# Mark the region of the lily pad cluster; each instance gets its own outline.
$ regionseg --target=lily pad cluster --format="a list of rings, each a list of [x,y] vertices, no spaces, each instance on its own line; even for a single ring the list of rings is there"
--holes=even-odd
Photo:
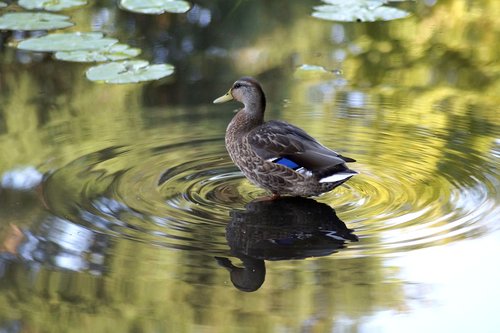
[[[134,83],[143,81],[156,80],[171,75],[174,71],[174,67],[169,64],[158,64],[152,65],[148,62],[143,60],[131,60],[133,61],[113,62],[93,67],[90,68],[86,73],[87,78],[92,81],[100,81],[108,83]]]
[[[126,44],[116,43],[97,50],[81,50],[59,51],[55,53],[55,58],[65,61],[80,62],[96,62],[115,61],[127,59],[132,58],[138,56],[141,52],[141,50],[137,48],[133,48]]]
[[[104,37],[103,33],[97,32],[92,32],[86,33],[76,32],[74,33],[60,33],[50,34],[45,36],[27,39],[19,43],[17,48],[22,50],[40,52],[55,52],[55,57],[60,60],[78,62],[94,62],[113,61],[126,59],[134,57],[140,54],[140,50],[136,48],[132,48],[125,44],[120,44],[117,39]]]
[[[53,14],[42,12],[11,12],[0,16],[0,29],[26,31],[63,29],[75,25],[70,20],[70,16]],[[26,9],[35,10],[59,11],[68,9],[79,6],[85,5],[88,1],[84,0],[19,0],[18,5]],[[0,8],[7,6],[8,5],[0,1]]]
[[[62,29],[75,25],[69,21],[70,17],[62,15],[58,15],[40,12],[14,12],[0,16],[0,29],[17,30],[28,31]],[[147,14],[180,13],[185,13],[191,8],[190,3],[182,0],[121,0],[119,6],[124,9],[133,12]],[[87,0],[18,0],[19,6],[29,10],[44,10],[54,12],[80,7],[87,4]],[[6,3],[0,1],[0,8],[7,7]]]
[[[396,0],[351,0],[347,1],[343,0],[321,0],[327,4],[315,7],[312,16],[317,18],[334,21],[351,22],[363,22],[386,21],[403,18],[411,14],[407,11],[385,5],[395,1]]]
[[[16,47],[21,50],[39,52],[53,52],[56,59],[77,62],[110,62],[105,64],[92,67],[86,71],[86,75],[89,80],[110,83],[129,83],[159,79],[172,74],[175,68],[169,64],[160,64],[150,65],[147,61],[139,60],[117,62],[138,56],[142,50],[120,43],[117,39],[105,37],[101,32],[75,32],[73,33],[57,33],[23,40]],[[69,16],[43,12],[11,12],[0,16],[0,29],[27,31],[63,29],[74,25]],[[120,0],[120,7],[129,11],[148,14],[177,13],[186,13],[191,7],[189,2],[181,0]],[[42,10],[56,12],[86,5],[88,0],[18,0],[19,6],[31,10]],[[8,5],[4,2],[0,1],[0,9]]]
[[[190,4],[188,2],[180,0],[120,0],[120,7],[126,10],[133,12],[145,14],[162,14],[166,12],[173,13],[183,13],[187,12],[190,8]]]
[[[86,75],[89,80],[94,81],[100,81],[108,83],[132,83],[159,79],[172,74],[174,70],[173,66],[166,64],[150,65],[147,61],[141,60],[132,61],[116,62],[118,60],[122,60],[134,57],[140,54],[140,50],[136,48],[132,48],[125,44],[120,44],[117,39],[105,37],[101,32],[77,32],[75,33],[59,33],[51,34],[40,37],[26,39],[18,44],[17,48],[23,50],[41,52],[55,52],[55,57],[60,60],[79,62],[94,62],[113,61],[109,63],[92,67],[86,71]]]
[[[105,38],[103,34],[99,32],[92,32],[86,33],[76,32],[74,33],[58,33],[50,34],[40,37],[30,38],[22,41],[17,45],[18,49],[31,51],[48,52],[86,50],[99,50],[110,46],[117,43],[119,40],[112,38]]]
[[[14,12],[12,13],[7,13],[1,16],[0,17],[0,29],[16,30],[27,31],[42,30],[63,29],[74,25],[70,20],[69,22],[70,17],[63,15],[39,12],[35,13],[27,12]]]
[[[21,7],[32,10],[33,9],[39,10],[56,11],[60,11],[82,6],[88,3],[86,0],[19,0],[18,3]]]

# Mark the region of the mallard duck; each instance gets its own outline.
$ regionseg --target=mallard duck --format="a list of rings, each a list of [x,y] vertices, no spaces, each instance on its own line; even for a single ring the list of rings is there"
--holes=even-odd
[[[351,158],[343,156],[324,146],[301,129],[284,121],[274,120],[264,122],[264,115],[266,104],[266,99],[261,84],[251,77],[243,77],[235,82],[227,93],[212,102],[221,103],[233,100],[241,102],[245,107],[238,111],[229,124],[226,131],[225,140],[226,148],[233,162],[251,182],[271,192],[275,198],[283,195],[294,196],[316,196],[333,189],[346,181],[357,173],[347,167],[346,162],[356,162]]]

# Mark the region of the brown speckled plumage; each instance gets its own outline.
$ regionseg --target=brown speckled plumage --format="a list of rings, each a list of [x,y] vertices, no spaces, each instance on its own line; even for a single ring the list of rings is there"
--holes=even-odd
[[[354,162],[351,158],[345,157],[325,147],[299,128],[285,122],[279,121],[264,122],[265,96],[260,84],[252,78],[244,77],[235,82],[227,94],[215,100],[214,103],[220,103],[234,99],[243,103],[244,107],[234,117],[227,127],[225,141],[226,147],[232,160],[250,181],[276,195],[307,196],[315,196],[331,190],[344,182],[357,173],[348,168],[344,162]],[[281,157],[297,165],[297,169],[277,163]],[[322,182],[329,177],[334,177],[333,181]]]

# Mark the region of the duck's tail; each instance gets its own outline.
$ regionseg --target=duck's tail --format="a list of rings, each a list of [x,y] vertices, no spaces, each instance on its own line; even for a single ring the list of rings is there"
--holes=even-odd
[[[322,183],[326,183],[343,182],[347,180],[358,173],[358,172],[355,171],[350,169],[346,169],[346,170],[334,173],[324,177],[320,178],[319,182]]]

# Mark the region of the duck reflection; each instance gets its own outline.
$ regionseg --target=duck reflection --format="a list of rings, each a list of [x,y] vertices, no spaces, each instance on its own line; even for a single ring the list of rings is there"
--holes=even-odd
[[[243,267],[238,267],[233,264],[230,259],[223,257],[216,257],[218,264],[229,271],[231,280],[234,286],[240,290],[248,292],[256,291],[264,282],[266,273],[265,260],[279,260],[302,259],[310,257],[326,256],[336,252],[345,246],[346,241],[358,241],[357,236],[337,216],[334,210],[329,206],[311,199],[295,197],[289,197],[266,201],[255,201],[247,204],[245,211],[231,211],[231,220],[226,229],[226,238],[232,254],[242,261]]]

